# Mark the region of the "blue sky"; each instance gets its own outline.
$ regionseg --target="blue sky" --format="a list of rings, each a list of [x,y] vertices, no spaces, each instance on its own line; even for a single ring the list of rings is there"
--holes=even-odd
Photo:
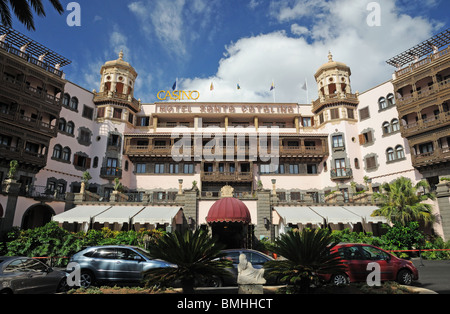
[[[333,0],[325,1],[303,0],[87,0],[79,0],[81,11],[81,27],[69,27],[66,22],[69,11],[61,16],[52,11],[49,4],[44,0],[47,10],[47,18],[36,18],[36,32],[28,32],[16,20],[13,27],[71,60],[72,64],[64,68],[67,79],[89,90],[99,89],[100,68],[103,63],[117,58],[121,49],[125,52],[124,59],[132,64],[139,74],[134,95],[145,103],[155,102],[158,91],[170,89],[177,77],[180,89],[201,91],[200,101],[237,101],[260,102],[268,101],[306,103],[318,97],[313,73],[326,62],[329,49],[336,60],[345,63],[352,68],[352,92],[362,92],[390,79],[394,69],[385,63],[388,59],[449,27],[450,0],[379,0],[381,25],[372,27],[367,24],[369,0]],[[269,92],[272,81],[276,82],[275,92]],[[308,95],[301,87],[308,81]],[[71,1],[62,0],[64,7]],[[212,81],[214,85],[214,91],[209,90]],[[235,89],[238,82],[242,90]]]

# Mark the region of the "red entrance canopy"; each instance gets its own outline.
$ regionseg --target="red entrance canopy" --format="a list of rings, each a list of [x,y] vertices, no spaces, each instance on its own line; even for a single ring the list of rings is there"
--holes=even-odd
[[[227,197],[219,200],[213,204],[209,211],[208,215],[206,219],[208,223],[219,222],[240,222],[249,224],[251,222],[251,218],[250,213],[246,205],[241,201],[237,199],[231,197]]]

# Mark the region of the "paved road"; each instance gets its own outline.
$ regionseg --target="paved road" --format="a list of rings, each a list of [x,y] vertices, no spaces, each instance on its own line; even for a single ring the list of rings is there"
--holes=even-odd
[[[414,264],[418,268],[419,272],[419,280],[413,284],[415,286],[427,289],[434,291],[439,294],[450,294],[450,260],[440,261],[432,261],[416,259],[412,259]]]

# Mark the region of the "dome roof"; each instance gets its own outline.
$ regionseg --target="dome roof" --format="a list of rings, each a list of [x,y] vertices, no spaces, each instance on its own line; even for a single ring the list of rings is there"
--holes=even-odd
[[[316,73],[316,75],[314,76],[318,77],[320,73],[321,73],[326,70],[339,68],[350,71],[350,67],[345,64],[345,63],[334,61],[331,52],[329,52],[328,59],[329,61],[321,66]]]
[[[251,222],[251,216],[249,211],[246,205],[241,201],[235,198],[231,197],[225,197],[215,202],[210,209],[206,219],[208,223],[219,222],[242,222],[247,224]]]
[[[123,60],[123,58],[124,54],[122,50],[119,54],[119,58],[115,60],[109,61],[107,61],[102,67],[102,71],[100,72],[103,72],[103,69],[108,68],[118,67],[126,69],[130,71],[136,75],[136,72],[134,68],[127,62]]]

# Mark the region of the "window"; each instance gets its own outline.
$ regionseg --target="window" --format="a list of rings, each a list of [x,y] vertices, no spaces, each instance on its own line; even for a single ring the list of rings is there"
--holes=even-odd
[[[289,173],[292,174],[299,174],[299,165],[297,164],[290,164],[289,167]]]
[[[52,156],[52,158],[59,159],[61,159],[62,150],[62,146],[60,145],[55,145],[54,148]]]
[[[315,164],[308,164],[307,167],[307,174],[317,174],[317,165]]]
[[[364,108],[363,108],[359,110],[360,121],[370,118],[370,114],[369,109],[368,107]]]
[[[384,122],[382,126],[383,131],[383,135],[384,133],[385,135],[391,133],[391,126],[389,122]]]
[[[82,115],[83,117],[91,120],[93,119],[93,112],[94,112],[93,108],[89,107],[85,105],[84,104]]]
[[[101,107],[97,109],[97,118],[101,118],[105,117],[105,107]]]
[[[118,108],[114,108],[113,114],[113,118],[120,119],[122,119],[122,109]]]
[[[72,97],[74,98],[71,98],[70,105],[70,109],[75,110],[79,109],[78,108],[78,99],[76,97]]]
[[[277,168],[274,172],[276,174],[284,174],[285,172],[285,165],[283,164],[279,164]]]
[[[179,172],[179,165],[177,164],[170,164],[169,167],[169,173],[172,174],[178,174]]]
[[[194,164],[184,164],[184,173],[187,174],[193,174],[194,172]]]
[[[320,124],[324,123],[324,115],[322,112],[319,116],[319,122]]]
[[[339,112],[339,108],[333,108],[335,109],[330,109],[330,117],[332,120],[337,119],[341,118],[340,117]]]
[[[338,177],[342,177],[346,175],[346,162],[344,158],[340,158],[342,159],[337,159],[335,160],[335,164],[336,176]]]
[[[116,158],[107,158],[107,162],[106,175],[111,176],[118,176],[119,174],[119,160]]]
[[[344,147],[343,138],[343,136],[341,135],[337,135],[332,137],[332,142],[333,148],[340,148]]]
[[[434,151],[433,143],[432,142],[428,142],[430,143],[427,143],[419,145],[419,150],[420,154],[430,153]]]
[[[386,152],[387,156],[387,160],[388,162],[391,161],[395,160],[394,153],[394,149],[392,148],[388,148]]]
[[[395,148],[396,153],[396,157],[397,159],[401,159],[405,158],[405,155],[403,146],[399,145]]]
[[[150,124],[150,117],[139,117],[138,120],[138,126],[149,126]]]
[[[261,166],[260,164],[260,174],[269,174],[270,172],[270,165],[266,164],[262,164]]]
[[[85,156],[77,154],[75,154],[73,163],[75,167],[81,168],[84,169],[89,169],[91,165],[91,159]]]
[[[137,163],[139,164],[136,164],[136,173],[146,173],[146,164],[141,163]]]
[[[389,94],[387,97],[388,107],[393,106],[397,103],[395,103],[395,98],[393,94]]]
[[[379,109],[382,110],[387,108],[387,103],[385,98],[383,97],[381,97],[378,102],[379,106]]]
[[[59,121],[58,127],[59,131],[65,132],[66,130],[66,120],[62,118]]]
[[[71,155],[71,151],[69,147],[65,147],[62,152],[62,159],[66,161],[70,161]]]
[[[399,121],[398,119],[393,119],[391,123],[391,128],[392,132],[395,132],[400,130]]]
[[[121,138],[120,135],[112,134],[109,136],[108,145],[109,146],[119,147],[121,142]]]
[[[73,135],[74,133],[74,129],[75,127],[73,122],[71,121],[67,123],[66,130],[67,133]]]
[[[373,142],[373,138],[372,131],[368,131],[363,133],[359,136],[359,140],[361,145],[368,144]]]
[[[376,163],[376,159],[375,156],[369,156],[371,157],[366,157],[365,162],[366,160],[366,169],[373,169],[377,167]]]
[[[134,123],[134,116],[129,110],[128,118],[128,122],[132,124]]]
[[[310,127],[312,126],[312,122],[311,117],[303,117],[302,119],[302,123],[304,127]]]
[[[66,107],[68,107],[70,103],[70,95],[66,93],[67,94],[64,94],[62,101],[62,105]]]
[[[161,174],[165,173],[165,164],[155,164],[155,174]]]
[[[91,132],[85,129],[80,129],[79,136],[78,140],[79,140],[80,143],[90,143],[91,141]]]
[[[354,109],[348,108],[347,109],[347,115],[349,119],[353,119],[355,118],[354,115]]]
[[[93,168],[97,168],[98,166],[99,158],[97,157],[95,157],[93,161]]]

